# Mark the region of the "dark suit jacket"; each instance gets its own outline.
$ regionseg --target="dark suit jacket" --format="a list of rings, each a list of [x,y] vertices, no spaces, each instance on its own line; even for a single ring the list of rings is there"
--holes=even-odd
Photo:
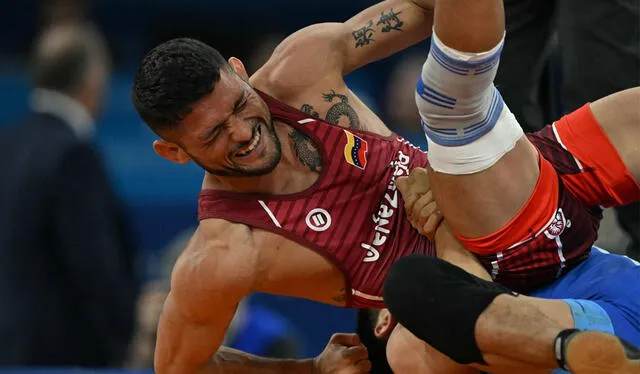
[[[117,364],[123,357],[132,335],[137,288],[133,273],[133,249],[116,200],[99,157],[90,143],[79,139],[65,123],[49,115],[33,113],[20,124],[0,130],[0,148],[5,152],[0,158],[0,286],[0,365],[66,365],[94,367]]]

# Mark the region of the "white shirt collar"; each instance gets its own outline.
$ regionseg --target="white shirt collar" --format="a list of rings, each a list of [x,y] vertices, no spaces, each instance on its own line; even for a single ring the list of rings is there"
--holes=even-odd
[[[69,126],[78,137],[86,139],[92,136],[95,127],[93,118],[85,107],[76,100],[62,93],[47,89],[37,88],[32,92],[30,100],[31,107],[33,111],[40,113],[48,114],[58,118],[69,125]]]

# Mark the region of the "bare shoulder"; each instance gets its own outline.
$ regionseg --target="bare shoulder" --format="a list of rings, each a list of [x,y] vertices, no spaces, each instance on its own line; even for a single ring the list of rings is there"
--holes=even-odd
[[[221,300],[233,300],[238,301],[251,291],[257,278],[258,255],[250,228],[244,225],[216,219],[209,219],[202,222],[191,238],[188,244],[176,262],[171,277],[171,293],[176,304],[181,306],[182,312],[197,320],[200,316],[204,318],[211,316],[210,312],[220,306]]]
[[[342,46],[335,36],[337,31],[344,26],[340,23],[322,23],[309,26],[296,32],[285,39],[278,45],[269,59],[251,78],[252,82],[259,88],[267,89],[278,98],[285,99],[292,96],[296,96],[307,90],[309,86],[317,83],[322,80],[342,80],[342,68],[339,58]]]
[[[285,40],[282,45],[278,47],[271,58],[251,79],[252,85],[257,88],[286,104],[302,111],[312,117],[319,118],[336,125],[356,130],[365,130],[387,136],[391,133],[384,124],[358,96],[347,87],[339,64],[331,63],[332,59],[326,56],[337,52],[330,47],[314,49],[307,51],[306,44],[313,45],[327,45],[327,42],[312,43],[315,36],[310,36],[289,42]],[[309,30],[303,29],[305,33]]]

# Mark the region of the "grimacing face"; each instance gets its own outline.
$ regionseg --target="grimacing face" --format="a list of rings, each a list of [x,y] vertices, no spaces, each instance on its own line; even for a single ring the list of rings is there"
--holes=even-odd
[[[280,161],[281,153],[281,145],[276,133],[268,106],[255,90],[237,74],[229,70],[221,69],[221,77],[213,92],[196,103],[191,113],[182,120],[174,138],[189,158],[205,170],[213,175],[233,177],[247,177],[264,175],[273,171]]]

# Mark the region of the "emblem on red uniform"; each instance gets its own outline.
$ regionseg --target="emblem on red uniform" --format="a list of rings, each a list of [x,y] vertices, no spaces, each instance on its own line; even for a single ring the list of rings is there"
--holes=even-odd
[[[571,227],[571,221],[566,218],[561,208],[559,208],[556,212],[554,217],[552,221],[547,228],[544,233],[548,238],[553,239],[559,236],[563,233],[565,229]]]
[[[344,156],[346,161],[350,164],[354,166],[364,170],[367,164],[366,153],[368,149],[367,141],[357,136],[346,130],[344,130],[347,138],[347,142],[344,149]]]

